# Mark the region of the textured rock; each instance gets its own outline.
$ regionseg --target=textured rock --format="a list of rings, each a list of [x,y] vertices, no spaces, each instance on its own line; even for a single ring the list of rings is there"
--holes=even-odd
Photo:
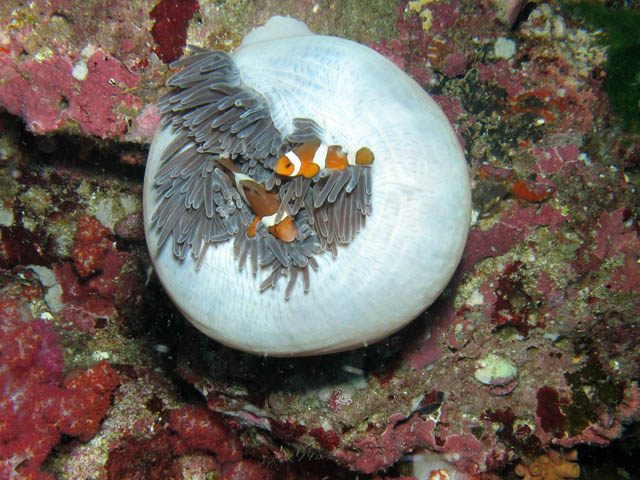
[[[106,361],[120,378],[106,410],[81,436],[78,429],[60,445],[56,422],[61,411],[30,410],[24,424],[41,427],[34,439],[18,429],[12,445],[3,438],[1,447],[32,448],[32,478],[108,478],[108,473],[152,475],[160,470],[220,475],[237,469],[256,472],[270,464],[272,475],[349,478],[345,470],[373,472],[390,468],[383,476],[410,475],[402,464],[423,448],[467,475],[492,475],[539,457],[546,449],[615,445],[603,454],[578,455],[584,474],[614,466],[630,475],[632,464],[618,443],[631,437],[624,429],[640,418],[640,391],[638,387],[640,257],[637,190],[640,159],[638,135],[618,130],[602,89],[605,54],[595,38],[548,4],[536,4],[511,32],[496,19],[495,5],[516,6],[522,2],[482,2],[443,0],[424,4],[433,18],[426,32],[420,13],[379,2],[335,11],[324,4],[313,14],[313,2],[284,2],[282,8],[309,22],[313,30],[349,36],[371,45],[413,75],[440,102],[464,144],[473,178],[474,222],[462,264],[447,291],[425,315],[385,342],[359,351],[311,359],[266,359],[230,351],[185,326],[150,274],[144,244],[135,231],[145,151],[140,146],[97,141],[97,136],[146,143],[157,122],[154,102],[169,71],[154,52],[151,11],[157,2],[78,2],[8,1],[0,5],[0,104],[23,121],[31,132],[59,134],[32,137],[12,115],[0,114],[0,262],[3,299],[10,283],[22,319],[6,313],[2,321],[30,325],[3,340],[23,339],[45,362],[19,364],[25,372],[38,372],[38,384],[56,394],[75,395],[62,381],[69,371],[87,372]],[[187,29],[187,42],[207,47],[232,48],[250,27],[275,14],[272,1],[240,8],[235,1],[214,6],[202,1]],[[188,411],[203,416],[203,399],[229,441],[239,441],[244,459],[221,464],[216,449],[189,453],[171,417]],[[511,392],[475,380],[477,362],[491,353],[512,360],[519,373]],[[76,233],[88,215],[109,230],[95,239],[105,249],[81,276],[73,266],[79,260]],[[509,59],[495,57],[494,44],[500,37],[515,41],[516,53]],[[225,295],[215,291],[212,302]]]

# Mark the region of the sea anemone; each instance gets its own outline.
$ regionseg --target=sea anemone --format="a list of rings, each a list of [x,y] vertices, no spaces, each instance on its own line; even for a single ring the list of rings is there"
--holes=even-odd
[[[388,336],[419,315],[444,289],[459,262],[467,236],[470,214],[470,189],[466,163],[456,135],[440,109],[416,82],[375,51],[350,40],[312,34],[303,22],[275,16],[266,25],[251,32],[232,55],[192,47],[193,53],[173,64],[182,69],[167,81],[170,91],[158,102],[163,119],[151,146],[144,183],[144,213],[147,242],[155,269],[168,294],[186,317],[205,334],[229,346],[254,353],[279,356],[328,353],[363,346]],[[276,173],[277,160],[309,144],[328,156],[307,175],[293,176]],[[346,164],[328,161],[331,150]]]

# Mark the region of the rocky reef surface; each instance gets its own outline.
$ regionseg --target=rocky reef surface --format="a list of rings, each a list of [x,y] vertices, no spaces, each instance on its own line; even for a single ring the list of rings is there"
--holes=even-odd
[[[611,112],[605,91],[607,48],[598,34],[567,15],[558,2],[448,0],[399,2],[139,0],[130,1],[5,0],[0,9],[0,183],[0,478],[40,479],[197,478],[410,478],[412,462],[444,462],[456,478],[513,478],[541,458],[578,458],[585,478],[605,478],[606,469],[633,474],[627,465],[638,447],[640,408],[640,224],[640,134],[624,129]],[[181,55],[186,44],[231,50],[249,29],[275,14],[287,14],[305,20],[314,31],[348,37],[373,47],[409,73],[436,99],[453,124],[466,151],[472,178],[474,213],[469,240],[459,269],[443,295],[424,315],[387,340],[360,350],[316,358],[288,359],[263,358],[231,350],[201,335],[181,318],[152,274],[141,224],[141,185],[147,146],[159,119],[154,104],[170,71],[167,63]]]

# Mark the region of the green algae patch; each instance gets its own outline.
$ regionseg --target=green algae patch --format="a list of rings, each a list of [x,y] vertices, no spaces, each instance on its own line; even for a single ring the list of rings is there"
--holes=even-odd
[[[577,435],[587,427],[589,423],[597,423],[604,406],[608,412],[614,411],[623,399],[624,393],[624,387],[620,382],[616,382],[605,370],[597,359],[593,350],[589,349],[581,353],[586,355],[586,361],[577,371],[570,373],[565,373],[565,379],[572,389],[572,404],[561,407],[567,421],[567,430],[570,435]]]
[[[610,100],[612,109],[619,118],[624,128],[630,131],[640,132],[640,11],[625,9],[611,9],[598,4],[588,2],[568,3],[563,6],[575,20],[581,20],[595,28],[603,30],[602,42],[608,46],[607,52],[606,75],[604,86]]]

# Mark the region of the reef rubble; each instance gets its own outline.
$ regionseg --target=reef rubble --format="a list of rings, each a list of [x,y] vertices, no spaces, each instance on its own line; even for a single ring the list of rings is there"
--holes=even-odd
[[[411,478],[411,463],[436,454],[460,478],[511,478],[534,460],[576,450],[582,471],[601,471],[589,462],[595,451],[637,435],[640,412],[640,204],[640,133],[624,129],[611,112],[604,88],[607,54],[596,33],[566,13],[558,1],[540,2],[448,0],[407,2],[214,2],[186,0],[88,2],[7,0],[0,5],[0,254],[0,419],[0,478],[66,479],[157,478],[314,478]],[[184,322],[152,274],[141,228],[141,182],[147,147],[159,119],[154,105],[170,72],[167,62],[181,55],[186,44],[231,50],[247,31],[274,14],[290,14],[307,22],[314,31],[349,37],[371,46],[409,73],[434,97],[454,126],[467,155],[473,188],[473,224],[460,268],[440,299],[421,317],[386,340],[363,349],[317,358],[283,359],[263,358],[231,350],[209,339]],[[607,460],[624,471],[634,448],[629,446]]]

